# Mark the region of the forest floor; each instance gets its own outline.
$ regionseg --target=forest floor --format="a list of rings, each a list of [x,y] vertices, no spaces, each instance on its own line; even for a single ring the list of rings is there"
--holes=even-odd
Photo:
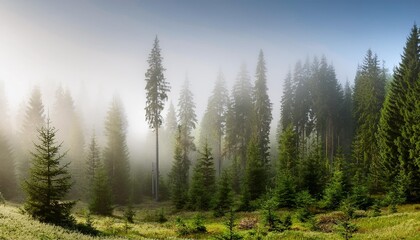
[[[77,239],[81,240],[88,239],[216,239],[228,231],[226,224],[228,216],[218,218],[214,217],[212,212],[198,212],[174,211],[168,203],[155,203],[150,201],[134,206],[134,223],[126,223],[122,208],[115,208],[113,217],[107,217],[92,215],[93,226],[102,232],[101,237],[92,237],[69,231],[62,228],[40,223],[33,220],[23,213],[20,205],[9,203],[0,206],[0,240],[11,239],[15,240],[22,239]],[[342,234],[343,229],[338,226],[343,213],[339,212],[329,212],[317,214],[312,222],[303,223],[298,220],[294,212],[280,210],[275,213],[281,217],[289,214],[293,217],[291,229],[283,232],[269,232],[264,223],[262,213],[258,211],[252,212],[241,212],[235,213],[235,224],[234,231],[245,239],[344,239]],[[420,239],[420,204],[398,205],[398,213],[391,213],[385,208],[381,209],[381,216],[373,217],[373,211],[356,211],[356,218],[350,221],[356,227],[356,231],[352,234],[352,239]],[[73,211],[77,221],[82,223],[86,222],[86,205],[79,202]],[[193,229],[198,215],[206,229],[206,233],[192,233],[185,229]],[[163,217],[167,219],[162,224],[158,222]],[[180,218],[184,225],[180,224]],[[251,229],[242,229],[246,227]]]

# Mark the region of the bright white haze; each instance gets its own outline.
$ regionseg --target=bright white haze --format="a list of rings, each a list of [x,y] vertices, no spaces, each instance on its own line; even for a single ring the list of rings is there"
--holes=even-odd
[[[103,134],[103,125],[108,107],[113,96],[118,94],[123,102],[128,122],[128,144],[131,149],[145,139],[148,129],[145,119],[145,84],[144,75],[148,67],[147,59],[156,35],[159,39],[166,70],[165,75],[171,86],[170,99],[176,106],[180,87],[187,76],[196,102],[196,111],[200,122],[219,70],[223,72],[230,91],[241,64],[245,63],[253,80],[259,49],[264,51],[266,61],[269,92],[273,104],[274,128],[278,119],[283,81],[288,71],[292,69],[297,61],[324,55],[335,68],[338,80],[343,83],[348,79],[352,84],[357,67],[368,48],[372,48],[391,70],[398,62],[407,35],[416,13],[405,12],[404,16],[393,20],[386,11],[393,9],[385,3],[385,10],[379,10],[373,6],[366,5],[367,11],[359,11],[356,4],[350,8],[343,3],[331,4],[322,3],[314,8],[312,1],[274,3],[267,1],[77,1],[18,1],[0,1],[0,80],[4,83],[12,120],[16,118],[20,106],[27,103],[32,88],[37,85],[41,87],[46,113],[54,101],[54,93],[58,86],[67,87],[71,92],[77,109],[81,114],[88,132],[94,127],[99,134]],[[359,14],[356,20],[350,21],[352,14]],[[406,9],[419,9],[413,6]]]

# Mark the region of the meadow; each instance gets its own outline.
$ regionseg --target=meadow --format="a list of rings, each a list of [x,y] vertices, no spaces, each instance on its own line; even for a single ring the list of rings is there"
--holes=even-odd
[[[215,217],[212,212],[198,212],[176,211],[167,203],[155,203],[150,201],[134,207],[134,223],[128,223],[123,216],[123,209],[115,208],[113,217],[107,217],[87,214],[86,207],[83,203],[78,203],[73,214],[78,222],[83,223],[91,221],[92,226],[100,231],[100,235],[96,237],[82,234],[51,225],[41,223],[32,219],[23,212],[20,205],[9,203],[0,206],[0,240],[37,239],[78,239],[82,240],[95,239],[225,239],[228,228],[226,224],[229,216]],[[342,233],[343,231],[339,224],[342,219],[343,213],[339,211],[319,213],[314,216],[312,221],[303,223],[298,220],[295,212],[284,210],[274,212],[279,216],[291,215],[292,223],[290,229],[282,232],[268,231],[262,213],[258,211],[252,212],[239,212],[234,214],[234,232],[243,239],[345,239]],[[350,222],[357,228],[350,239],[420,239],[420,204],[398,205],[398,213],[392,213],[386,208],[381,209],[381,215],[373,217],[373,211],[356,211]],[[199,225],[205,227],[199,231],[191,231]]]

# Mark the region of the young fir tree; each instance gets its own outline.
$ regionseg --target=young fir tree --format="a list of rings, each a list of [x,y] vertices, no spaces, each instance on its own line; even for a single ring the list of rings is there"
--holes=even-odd
[[[71,188],[71,177],[68,171],[69,163],[62,163],[61,161],[65,155],[60,153],[61,144],[57,144],[55,138],[57,130],[51,125],[49,119],[46,126],[41,127],[38,131],[39,144],[34,144],[36,150],[31,153],[32,159],[29,178],[24,182],[24,186],[27,196],[24,207],[27,212],[34,218],[40,221],[66,227],[71,227],[74,223],[74,219],[71,215],[70,212],[75,202],[71,201],[61,201]]]
[[[177,135],[174,152],[174,159],[171,170],[169,174],[169,179],[170,197],[172,202],[177,209],[182,209],[186,205],[188,196],[188,176],[189,162],[184,157],[181,139],[181,130],[179,127]]]
[[[216,189],[215,186],[215,171],[213,158],[211,152],[211,150],[206,143],[201,151],[199,151],[200,157],[197,162],[194,168],[190,190],[189,203],[192,208],[196,210],[209,210],[211,207],[212,198]]]
[[[297,136],[291,124],[285,129],[285,130],[280,137],[279,144],[279,155],[276,185],[276,190],[275,190],[278,201],[280,207],[290,207],[293,205],[296,188],[296,179],[298,172],[298,162],[297,164],[298,157],[297,140]]]
[[[257,139],[257,144],[260,157],[259,157],[264,165],[266,171],[268,171],[269,159],[269,149],[270,141],[269,137],[270,133],[270,126],[272,119],[272,105],[269,98],[267,91],[268,91],[267,85],[266,68],[265,62],[264,55],[262,50],[260,50],[256,71],[255,77],[256,77],[255,83],[253,91],[254,104],[255,120],[255,135]],[[267,179],[260,179],[259,181],[265,181]],[[265,182],[261,184],[266,184]]]
[[[223,216],[232,206],[233,200],[233,196],[232,181],[230,171],[226,170],[224,170],[221,176],[218,180],[217,185],[217,189],[214,201],[214,205],[213,208],[215,211],[217,216]]]
[[[93,198],[92,197],[93,188],[94,184],[94,180],[100,166],[100,150],[95,136],[92,136],[90,144],[89,143],[86,159],[86,171],[85,173],[87,185],[87,192],[90,194],[89,199]]]
[[[267,180],[267,171],[265,163],[262,158],[264,157],[260,154],[257,137],[253,137],[250,141],[247,153],[247,165],[245,173],[245,179],[244,184],[248,185],[243,190],[248,192],[241,194],[249,195],[250,201],[255,200],[263,194],[265,193]]]
[[[407,200],[415,200],[420,198],[420,189],[417,184],[420,180],[420,172],[418,167],[415,163],[416,156],[412,154],[413,145],[419,144],[415,142],[416,133],[409,129],[415,129],[415,125],[412,126],[413,120],[417,118],[414,103],[418,101],[419,97],[419,92],[414,90],[419,81],[420,65],[420,46],[419,31],[416,25],[414,25],[408,38],[402,56],[401,62],[394,72],[394,78],[390,85],[381,114],[377,138],[381,160],[381,176],[386,188],[390,191],[399,174],[402,179],[407,179],[406,194]]]
[[[89,209],[92,213],[102,215],[112,215],[113,208],[112,205],[112,194],[110,186],[111,186],[108,177],[107,172],[103,165],[99,162],[95,172],[91,189],[91,194],[90,192],[91,197],[89,201]]]
[[[129,198],[130,188],[130,178],[129,173],[130,169],[128,155],[128,151],[126,143],[126,130],[127,124],[122,104],[118,98],[114,97],[114,98],[108,111],[105,123],[105,132],[107,139],[107,144],[104,153],[104,164],[107,171],[111,186],[113,198],[116,204],[126,204]]]
[[[156,184],[155,195],[155,200],[158,201],[159,199],[159,178],[156,176],[159,176],[159,128],[162,124],[162,118],[161,113],[164,107],[164,104],[168,97],[167,95],[170,90],[170,87],[164,76],[165,69],[162,65],[162,61],[161,50],[159,46],[159,41],[156,35],[151,52],[148,59],[149,68],[145,74],[146,86],[145,88],[146,92],[146,105],[145,109],[146,113],[146,120],[151,128],[155,131],[156,137],[156,169],[155,180]]]
[[[337,209],[344,198],[343,181],[343,173],[340,168],[341,167],[337,166],[334,171],[332,176],[324,191],[323,199],[321,201],[321,206],[326,209]]]

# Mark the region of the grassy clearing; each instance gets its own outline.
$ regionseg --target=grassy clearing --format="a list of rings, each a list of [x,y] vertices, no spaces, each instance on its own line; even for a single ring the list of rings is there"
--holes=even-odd
[[[220,235],[227,230],[224,224],[228,218],[214,218],[211,212],[178,212],[173,210],[168,203],[158,203],[148,202],[135,207],[134,224],[127,224],[123,217],[123,208],[115,209],[113,217],[91,216],[94,227],[103,232],[103,236],[94,238],[65,230],[61,228],[37,222],[22,214],[17,206],[0,206],[0,239],[111,239],[211,239]],[[420,234],[420,204],[415,205],[403,205],[398,208],[398,213],[390,214],[387,209],[382,209],[382,216],[376,217],[368,217],[372,215],[370,211],[361,214],[359,218],[350,221],[357,226],[357,232],[353,234],[353,239],[417,239]],[[268,232],[268,228],[264,224],[260,212],[240,213],[235,214],[235,230],[245,239],[342,239],[335,224],[330,225],[331,232],[314,231],[312,224],[299,222],[293,212],[277,211],[278,215],[292,214],[293,225],[290,230],[281,233],[275,232]],[[182,236],[178,234],[177,218],[182,218],[186,225],[193,225],[193,219],[200,214],[208,233],[195,233]],[[86,222],[86,205],[80,203],[76,206],[74,214],[78,222]],[[333,222],[340,216],[339,212],[317,214],[316,219],[322,219]],[[256,221],[249,229],[240,229],[239,224],[245,219]],[[156,222],[162,210],[167,221],[163,223]]]

